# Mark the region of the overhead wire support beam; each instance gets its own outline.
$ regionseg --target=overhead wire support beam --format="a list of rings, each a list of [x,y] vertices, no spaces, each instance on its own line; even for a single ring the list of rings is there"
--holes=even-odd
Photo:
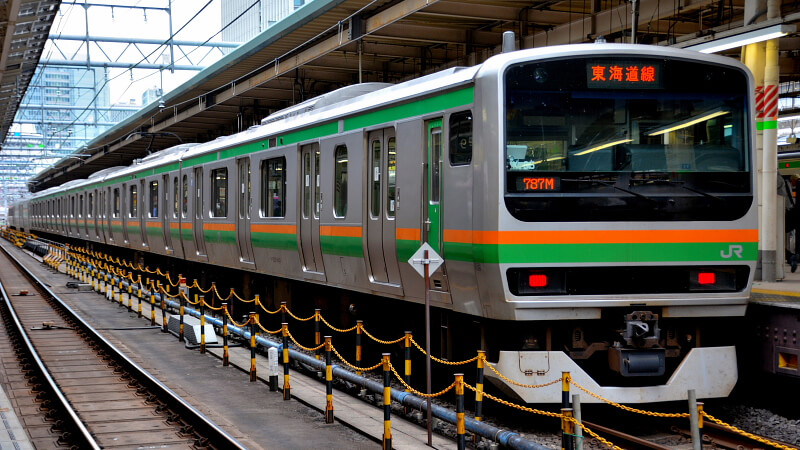
[[[124,43],[137,44],[148,44],[163,45],[166,41],[158,39],[125,38],[119,37],[93,36],[89,36],[89,40],[93,42]],[[218,48],[235,48],[241,45],[240,43],[228,42],[213,42],[185,41],[176,40],[171,42],[177,46],[211,47]],[[56,35],[49,38],[52,41],[58,40],[79,41],[85,41],[87,37],[76,35]]]
[[[174,67],[175,70],[183,70],[200,71],[206,68],[205,66],[185,65],[158,64],[140,63],[109,62],[95,61],[63,60],[56,60],[50,59],[44,64],[49,67],[56,67],[60,66],[69,67],[85,67],[138,69],[149,69],[166,70]]]

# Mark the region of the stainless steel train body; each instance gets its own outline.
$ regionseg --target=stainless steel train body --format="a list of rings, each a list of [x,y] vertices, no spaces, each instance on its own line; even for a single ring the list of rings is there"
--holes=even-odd
[[[568,371],[581,385],[618,402],[646,402],[681,399],[693,388],[700,397],[726,396],[737,380],[735,351],[718,333],[700,331],[707,323],[744,314],[757,258],[757,208],[755,198],[751,75],[742,65],[729,59],[662,47],[599,44],[532,49],[498,55],[475,67],[450,69],[399,85],[368,84],[345,88],[276,113],[246,132],[206,143],[167,149],[127,168],[115,168],[40,193],[12,208],[13,226],[416,302],[425,299],[425,284],[407,260],[426,241],[446,260],[431,279],[433,305],[494,323],[497,368],[512,379],[529,385],[549,381]],[[528,402],[559,402],[560,389],[525,389],[505,386]],[[604,370],[621,376],[604,384],[589,367],[599,361]]]

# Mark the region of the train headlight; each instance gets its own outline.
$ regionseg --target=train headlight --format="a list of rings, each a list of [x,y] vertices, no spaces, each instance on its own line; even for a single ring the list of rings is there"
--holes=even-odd
[[[736,274],[734,270],[722,269],[701,269],[690,270],[689,275],[689,287],[690,291],[736,291]]]

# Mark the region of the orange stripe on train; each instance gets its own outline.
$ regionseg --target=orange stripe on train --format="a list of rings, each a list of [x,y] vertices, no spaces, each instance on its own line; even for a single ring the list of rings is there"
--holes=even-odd
[[[444,230],[444,238],[445,242],[484,244],[602,244],[625,243],[689,243],[712,242],[758,242],[758,229],[740,229],[738,230],[576,230],[566,231],[562,230],[550,231],[484,231],[462,230]]]
[[[212,231],[236,231],[236,224],[220,223],[204,223],[202,229]]]
[[[420,229],[414,228],[396,228],[396,239],[405,240],[414,240],[418,241],[421,240],[421,233]]]
[[[286,234],[297,234],[297,227],[294,225],[283,225],[261,224],[251,224],[251,232],[269,233]]]
[[[362,227],[358,226],[320,226],[320,235],[324,236],[345,237],[362,237]]]

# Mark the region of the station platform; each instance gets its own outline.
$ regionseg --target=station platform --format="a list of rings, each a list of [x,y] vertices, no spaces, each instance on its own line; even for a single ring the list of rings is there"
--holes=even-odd
[[[800,308],[800,267],[795,273],[791,273],[788,263],[785,267],[785,277],[781,280],[773,282],[768,282],[756,281],[753,286],[751,296],[751,303],[791,308]]]
[[[144,326],[150,324],[150,304],[143,303],[143,318],[139,319],[136,313],[92,291],[82,292],[66,287],[66,283],[74,279],[56,272],[37,262],[40,258],[1,239],[0,245],[9,250],[41,279],[46,279],[53,290],[72,308],[97,328],[111,342],[144,368],[249,448],[329,448],[372,449],[380,446],[383,430],[383,409],[334,390],[335,424],[324,424],[325,388],[323,383],[295,371],[291,372],[292,400],[284,402],[282,392],[269,392],[267,359],[260,355],[257,360],[259,383],[249,383],[250,352],[248,348],[230,347],[230,367],[222,367],[222,348],[209,348],[207,354],[200,354],[199,350],[189,350],[172,335]],[[427,434],[424,429],[397,416],[392,416],[393,449],[454,448],[454,441],[438,435],[433,435],[433,447],[427,447]],[[157,310],[157,325],[161,326],[161,311]]]
[[[31,450],[35,448],[30,440],[17,415],[9,398],[6,393],[2,384],[0,384],[0,449]]]

